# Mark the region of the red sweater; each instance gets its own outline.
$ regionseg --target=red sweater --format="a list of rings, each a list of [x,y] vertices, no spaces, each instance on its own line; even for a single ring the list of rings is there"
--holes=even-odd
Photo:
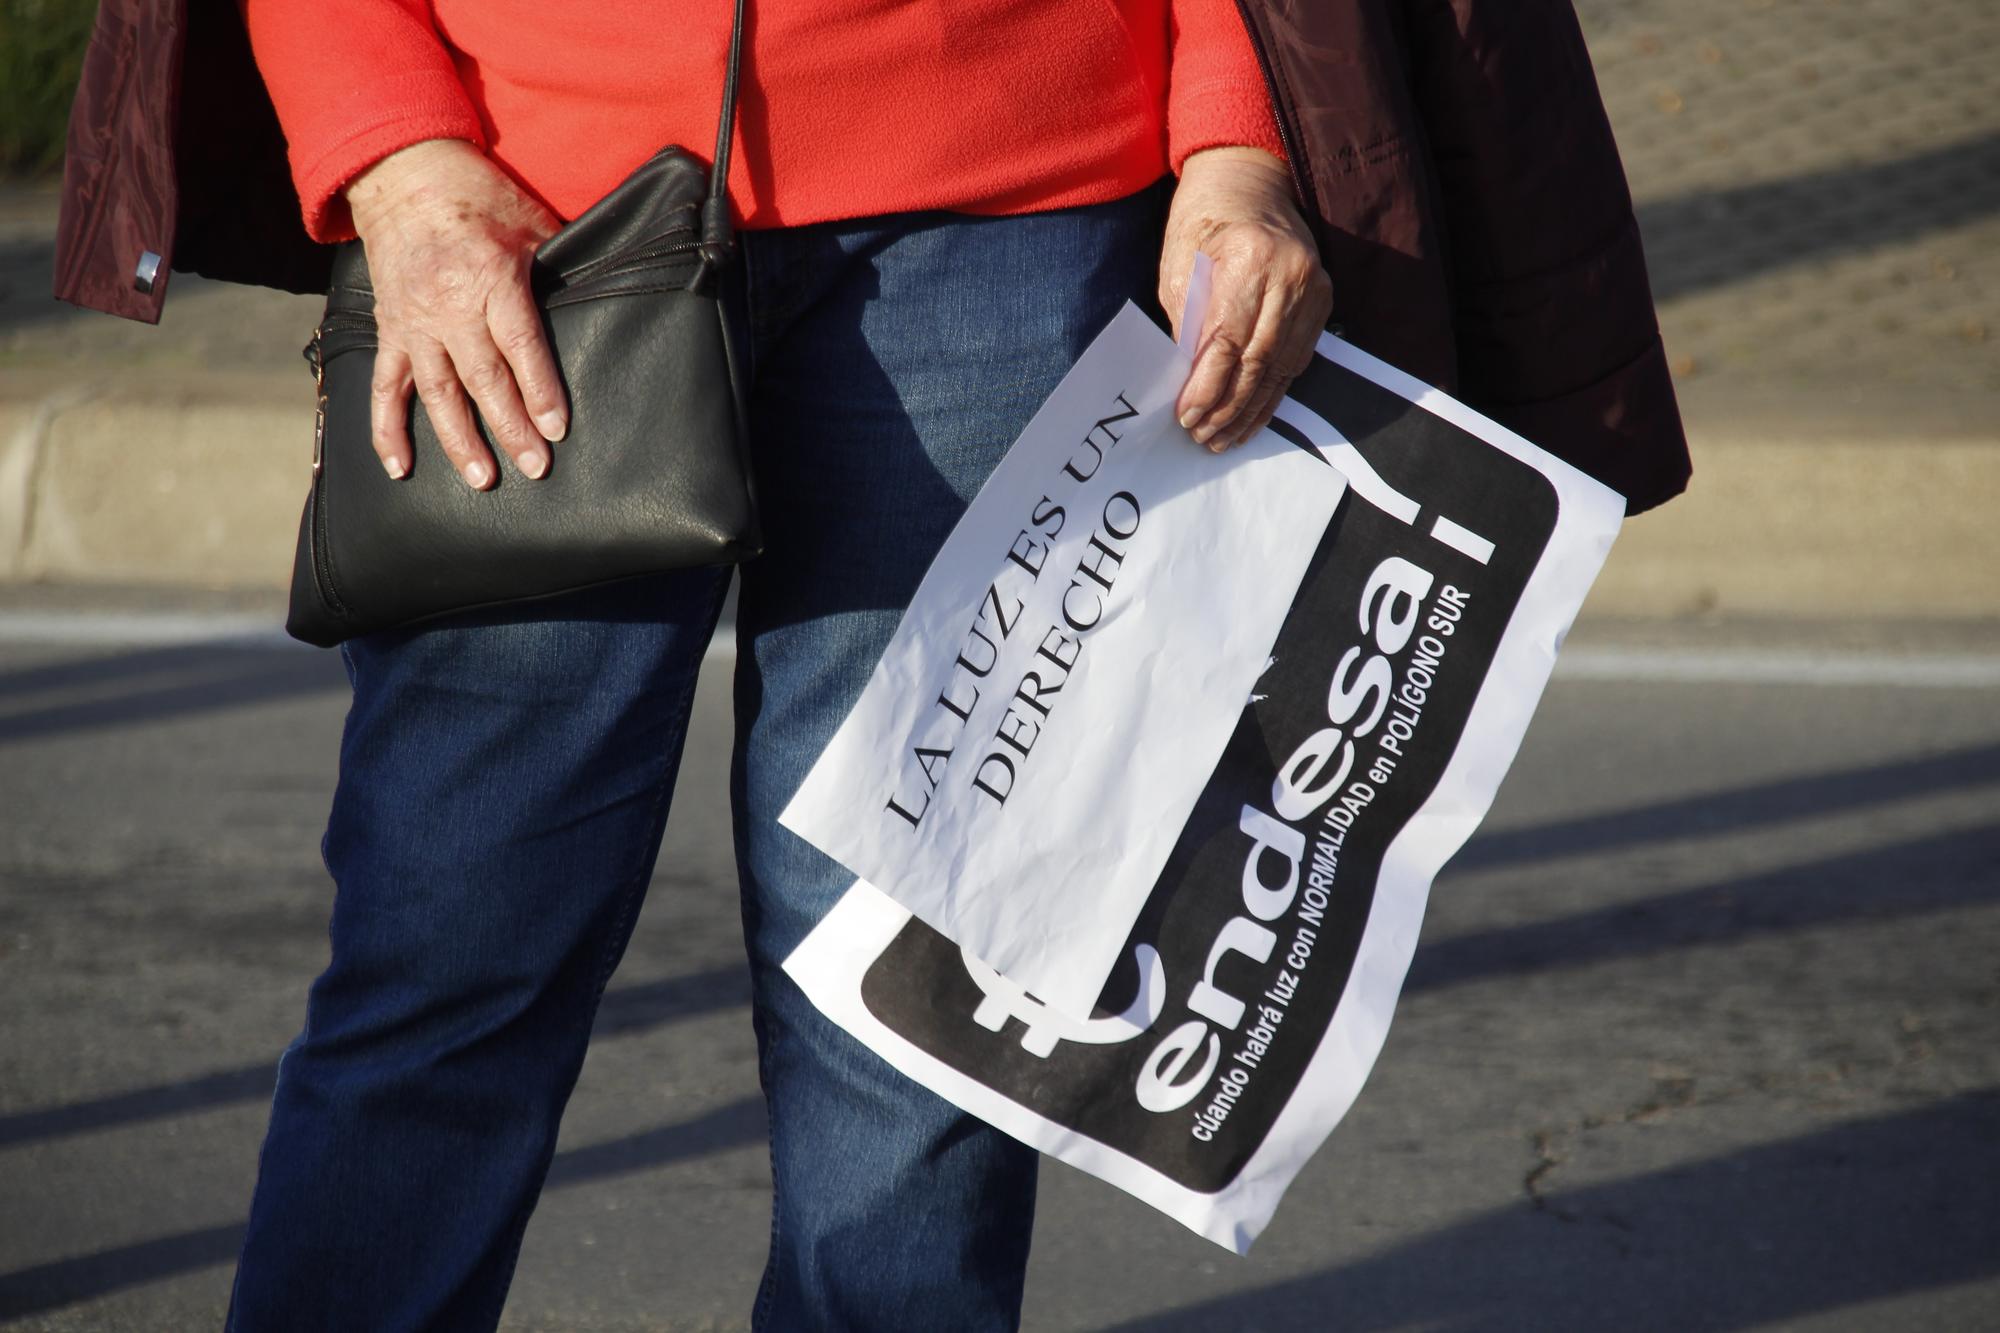
[[[1238,143],[1280,151],[1263,80],[1233,0],[753,0],[729,192],[743,226],[772,227],[927,208],[1002,215],[1104,201],[1141,189],[1203,147]],[[664,143],[679,143],[705,157],[713,145],[729,31],[729,5],[605,0],[570,5],[542,0],[243,0],[255,53],[285,130],[308,231],[323,241],[353,236],[340,191],[356,174],[391,151],[426,138],[463,138],[479,145],[563,219],[574,217]]]

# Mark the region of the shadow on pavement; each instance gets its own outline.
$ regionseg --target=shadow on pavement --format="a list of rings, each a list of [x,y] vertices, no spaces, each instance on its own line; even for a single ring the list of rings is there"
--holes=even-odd
[[[274,1091],[275,1055],[272,1061],[65,1106],[0,1116],[0,1148],[200,1112],[245,1102],[268,1101]],[[739,965],[607,991],[591,1034],[593,1041],[643,1032],[683,1019],[749,1004],[748,966]]]
[[[1725,834],[1795,819],[1818,817],[1854,808],[2000,782],[2000,745],[1987,745],[1867,767],[1789,778],[1526,828],[1479,834],[1448,865],[1452,872],[1472,871],[1631,847],[1647,843]]]
[[[1413,993],[1493,978],[1566,968],[1844,922],[1886,919],[1946,911],[2000,899],[2000,833],[1976,829],[1953,832],[1566,916],[1426,942],[1417,952],[1403,991]],[[1868,768],[1787,780],[1476,838],[1451,867],[1480,869],[1730,831],[2000,779],[2000,745]],[[186,1114],[271,1096],[274,1065],[262,1063],[71,1105],[0,1116],[0,1147]],[[593,1040],[608,1039],[749,1002],[748,970],[739,965],[607,991],[593,1029]]]
[[[232,1260],[241,1248],[244,1227],[239,1223],[184,1232],[0,1275],[0,1319],[32,1315]]]
[[[1605,1185],[1543,1190],[1541,1196],[1319,1274],[1126,1325],[1127,1330],[1390,1328],[1738,1328],[1920,1289],[1992,1277],[2000,1262],[2000,1090],[1987,1090],[1882,1119],[1858,1122]],[[1981,829],[1955,831],[1606,908],[1431,942],[1419,951],[1406,988],[1415,991],[1843,923],[1939,912],[2000,900],[2000,836]],[[1687,798],[1480,839],[1463,859],[1482,868],[1734,830],[1989,782],[2000,776],[2000,747],[1990,746]],[[267,698],[340,685],[337,658],[209,647],[92,660],[0,676],[0,704],[32,691],[152,682],[146,691],[107,701],[117,716],[73,714],[67,725],[103,725],[166,710],[235,705],[246,688]],[[240,1225],[199,1228],[0,1275],[0,1317],[28,1315],[231,1260],[240,1245]],[[0,1117],[0,1145],[27,1143],[268,1098],[272,1069],[261,1064],[78,1104]],[[761,1100],[748,1097],[693,1120],[559,1153],[548,1182],[558,1188],[759,1143],[766,1134]],[[596,1038],[627,1034],[745,1003],[748,975],[741,964],[610,992],[597,1019]],[[9,725],[35,717],[0,715],[0,740]]]
[[[1338,1330],[1343,1333],[1418,1327],[1433,1331],[1511,1328],[1599,1333],[1603,1330],[1734,1330],[1992,1277],[2000,1267],[2000,1089],[1985,1089],[1891,1116],[1858,1121],[1601,1185],[1545,1192],[1541,1206],[1528,1200],[1319,1273],[1116,1326],[1116,1333],[1207,1333],[1211,1330]]]
[[[2000,213],[2000,136],[1992,135],[1865,166],[1807,173],[1749,185],[1686,194],[1641,206],[1638,212],[1656,299],[1663,302],[1751,278],[1765,272],[1914,239]]]
[[[59,302],[51,295],[54,282],[54,242],[52,236],[18,237],[0,240],[0,329],[22,327],[76,313],[75,308]]]
[[[1946,833],[1552,919],[1425,942],[1417,951],[1403,990],[1408,994],[1504,976],[1547,972],[1832,925],[1847,925],[1941,912],[2000,901],[2000,831],[1980,828]]]
[[[239,1224],[204,1228],[100,1251],[0,1275],[0,1319],[35,1314],[233,1260],[241,1248],[244,1228]],[[759,1096],[727,1104],[687,1122],[557,1154],[547,1179],[547,1188],[562,1188],[610,1175],[642,1171],[681,1160],[766,1141],[764,1106]]]
[[[346,677],[337,654],[206,644],[153,649],[68,660],[0,674],[0,745],[86,730],[145,723],[347,689]],[[34,695],[55,694],[53,701],[38,707]]]

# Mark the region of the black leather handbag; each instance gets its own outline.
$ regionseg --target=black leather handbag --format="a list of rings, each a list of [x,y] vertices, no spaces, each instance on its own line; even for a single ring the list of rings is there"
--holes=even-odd
[[[761,546],[736,360],[718,293],[720,271],[735,258],[726,191],[745,3],[738,0],[712,171],[679,147],[666,147],[537,250],[533,286],[570,404],[570,425],[543,479],[530,481],[517,474],[505,450],[494,448],[500,480],[485,492],[467,487],[442,453],[420,402],[411,401],[412,470],[403,480],[388,478],[371,445],[369,397],[376,343],[373,294],[360,242],[346,244],[336,257],[324,316],[307,351],[319,389],[312,483],[302,519],[286,627],[291,636],[320,646],[458,611],[532,599],[644,574],[742,561]]]

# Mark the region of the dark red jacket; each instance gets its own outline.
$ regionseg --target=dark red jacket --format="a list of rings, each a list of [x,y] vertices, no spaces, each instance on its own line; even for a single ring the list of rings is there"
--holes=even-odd
[[[1570,0],[1237,0],[1266,71],[1293,170],[1335,292],[1335,319],[1355,343],[1449,392],[1621,491],[1635,513],[1683,490],[1690,468],[1625,179]],[[329,252],[305,236],[275,115],[257,75],[234,0],[103,0],[73,110],[56,259],[56,296],[110,313],[157,322],[172,269],[301,292],[324,289]],[[158,276],[142,281],[151,254]]]

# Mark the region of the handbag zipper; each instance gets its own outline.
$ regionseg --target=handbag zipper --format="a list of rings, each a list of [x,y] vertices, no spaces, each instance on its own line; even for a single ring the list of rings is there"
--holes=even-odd
[[[581,281],[639,266],[658,260],[693,252],[698,249],[699,241],[689,240],[628,253],[610,256],[595,260],[576,269],[559,275],[563,288],[575,285]]]
[[[668,244],[653,244],[650,248],[601,258],[558,276],[561,285],[553,295],[558,296],[581,283],[617,275],[667,259],[692,254],[700,248],[698,240],[691,239]],[[316,376],[322,374],[321,363],[324,358],[323,335],[345,332],[374,333],[378,329],[372,312],[328,309],[315,329],[312,341],[305,350],[309,363],[314,365]],[[692,228],[678,228],[666,235],[682,234],[692,237]]]
[[[310,486],[313,527],[311,561],[315,585],[323,602],[336,614],[345,619],[344,605],[333,589],[324,496],[324,448],[327,399],[325,388],[325,362],[322,336],[330,320],[324,319],[314,332],[307,352],[314,371],[316,404]]]
[[[308,350],[308,358],[313,370],[316,402],[311,473],[316,482],[322,472],[323,464],[325,415],[327,403],[324,380],[324,349],[322,340],[325,324],[325,320],[315,328]]]

